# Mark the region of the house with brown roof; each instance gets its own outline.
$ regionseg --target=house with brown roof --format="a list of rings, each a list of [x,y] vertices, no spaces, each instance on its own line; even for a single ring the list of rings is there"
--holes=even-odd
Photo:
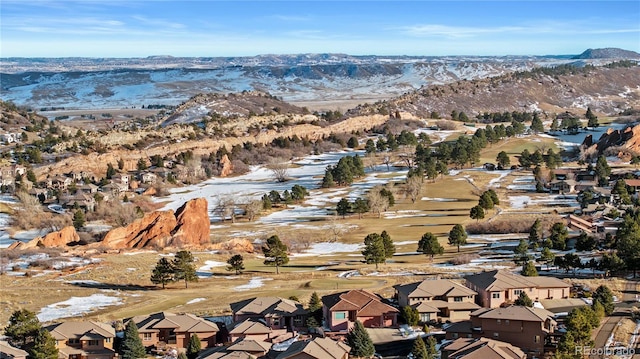
[[[538,356],[544,354],[545,346],[554,342],[557,337],[555,332],[557,324],[554,319],[554,314],[544,309],[521,306],[510,306],[497,308],[482,308],[472,313],[470,321],[465,323],[467,327],[461,324],[465,322],[456,323],[445,329],[446,339],[471,338],[489,338],[508,342],[522,349],[526,354]]]
[[[113,347],[115,336],[115,331],[113,327],[108,324],[92,321],[69,321],[51,325],[45,328],[56,341],[56,347],[59,351],[59,358],[74,359],[113,359],[118,356]]]
[[[521,349],[509,343],[488,338],[459,338],[441,348],[441,359],[525,359],[526,355]]]
[[[446,320],[453,321],[468,320],[471,312],[480,308],[475,302],[476,292],[460,284],[450,280],[437,279],[394,286],[398,303],[400,307],[411,306],[418,310],[421,322],[425,323],[438,320]]]
[[[277,335],[270,327],[265,324],[263,320],[247,319],[241,322],[236,322],[232,329],[229,332],[229,337],[232,342],[238,339],[250,339],[262,341],[268,341],[273,337]]]
[[[322,297],[323,309],[323,314],[326,328],[333,332],[346,332],[353,328],[356,321],[360,321],[366,327],[372,328],[377,327],[392,327],[397,325],[398,309],[382,302],[382,297],[361,289],[327,295]]]
[[[28,355],[26,351],[16,348],[12,346],[6,341],[0,340],[0,359],[26,359]]]
[[[509,272],[505,270],[494,270],[471,275],[465,277],[465,286],[477,292],[477,303],[483,307],[492,308],[498,307],[504,303],[513,303],[519,296],[523,292],[533,300],[569,298],[571,285],[557,278],[540,276],[536,277],[526,277]]]
[[[216,335],[220,330],[216,324],[191,314],[176,314],[168,312],[160,312],[145,316],[137,316],[130,319],[137,325],[140,337],[144,346],[148,347],[163,348],[167,347],[186,348],[192,335],[196,334],[201,342],[202,349],[216,345]]]
[[[326,337],[324,338],[316,338],[312,340],[294,342],[288,349],[277,356],[276,359],[348,359],[351,348],[347,345],[340,341],[336,341]]]
[[[276,297],[256,297],[230,304],[233,315],[234,322],[240,322],[248,319],[263,320],[266,325],[273,330],[285,330],[288,332],[293,332],[307,328],[305,324],[308,313],[301,303],[288,299]]]

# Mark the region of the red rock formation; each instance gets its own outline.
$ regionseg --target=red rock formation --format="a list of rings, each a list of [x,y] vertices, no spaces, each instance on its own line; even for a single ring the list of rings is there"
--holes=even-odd
[[[246,239],[239,239],[235,238],[225,242],[217,243],[213,244],[210,248],[216,250],[222,250],[234,252],[238,252],[253,253],[254,251],[254,246],[252,242]]]
[[[220,177],[224,177],[228,176],[233,173],[233,167],[231,162],[226,153],[221,159],[219,165],[220,169],[220,173],[219,175]]]
[[[177,223],[173,211],[156,211],[146,215],[142,218],[137,220],[125,227],[116,228],[107,233],[102,242],[102,245],[112,248],[133,248],[156,247],[161,248],[166,246],[169,242],[171,238],[171,234]]]
[[[594,148],[597,152],[601,154],[606,150],[612,147],[620,147],[621,150],[627,150],[633,153],[640,153],[640,125],[636,125],[635,127],[627,127],[622,130],[614,130],[609,128],[595,143],[591,135],[588,135],[583,142],[583,147],[590,148]],[[619,155],[625,155],[624,151],[620,151]]]
[[[199,198],[188,201],[179,208],[175,214],[172,210],[166,211],[156,211],[146,215],[125,227],[116,228],[107,233],[100,245],[114,249],[155,247],[153,248],[176,247],[198,247],[209,243],[210,227],[210,222],[208,214],[208,204],[205,198]]]
[[[21,249],[19,250],[30,249],[40,247],[64,247],[71,243],[78,242],[80,239],[78,234],[73,226],[68,226],[58,231],[52,232],[42,237],[37,237],[26,243],[17,241],[11,244],[8,249]]]
[[[208,204],[206,198],[198,198],[187,202],[176,211],[177,224],[172,233],[173,234],[172,245],[195,245],[199,246],[210,242],[210,220],[208,214]]]

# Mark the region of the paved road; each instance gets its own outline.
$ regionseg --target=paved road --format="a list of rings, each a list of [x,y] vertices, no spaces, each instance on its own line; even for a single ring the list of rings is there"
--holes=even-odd
[[[623,290],[621,301],[617,303],[613,315],[607,318],[597,331],[594,340],[594,348],[603,348],[619,322],[625,318],[630,317],[631,307],[640,305],[636,296],[640,294],[640,292],[638,292],[639,282],[635,281],[626,281],[624,292]],[[635,352],[639,354],[633,355],[633,359],[640,359],[640,343],[635,345]],[[605,356],[594,356],[589,356],[589,358],[596,358],[601,359],[606,357]]]

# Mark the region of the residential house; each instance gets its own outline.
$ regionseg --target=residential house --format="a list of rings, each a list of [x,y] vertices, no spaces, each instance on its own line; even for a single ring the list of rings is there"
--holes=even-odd
[[[350,347],[342,342],[333,340],[325,337],[326,338],[316,338],[312,340],[300,341],[295,342],[286,350],[277,356],[276,359],[345,359],[349,358]]]
[[[115,359],[118,355],[114,349],[115,331],[113,327],[108,324],[92,321],[67,321],[62,323],[50,325],[45,328],[49,331],[51,335],[56,341],[56,346],[59,351],[59,358],[70,359]]]
[[[488,338],[477,338],[473,339],[467,338],[459,338],[447,344],[441,348],[441,359],[525,359],[526,355],[521,349],[509,343]]]
[[[624,179],[626,186],[627,186],[633,189],[633,192],[640,192],[640,179]]]
[[[244,321],[235,323],[233,327],[229,332],[229,340],[234,341],[240,339],[251,339],[261,341],[267,341],[273,339],[271,338],[277,336],[271,328],[265,324],[263,320],[245,319]]]
[[[168,312],[160,312],[145,316],[137,316],[130,319],[137,325],[140,337],[145,347],[167,347],[186,348],[190,339],[191,335],[197,335],[201,342],[202,349],[216,345],[216,334],[220,331],[216,324],[191,314],[176,314]]]
[[[197,356],[197,359],[257,359],[258,357],[249,353],[242,351],[230,351],[223,347],[214,347],[203,351]]]
[[[0,340],[0,359],[27,359],[28,353],[21,349],[16,348],[12,346],[6,341]]]
[[[409,305],[417,309],[420,314],[420,320],[425,323],[430,321],[443,320],[455,321],[468,320],[471,312],[480,308],[475,302],[476,292],[460,284],[450,280],[437,279],[394,286],[398,303],[401,308]]]
[[[248,353],[257,357],[263,357],[268,353],[271,348],[272,344],[264,341],[243,338],[233,343],[227,347],[227,351],[239,351],[243,352]]]
[[[552,344],[557,337],[555,332],[557,324],[554,319],[554,314],[544,309],[521,306],[511,306],[498,308],[482,308],[472,313],[470,321],[471,334],[464,330],[464,326],[455,324],[445,329],[446,339],[471,338],[489,338],[504,341],[520,348],[527,354],[540,357],[544,352],[545,347]]]
[[[483,307],[490,308],[498,307],[505,303],[511,303],[516,300],[523,291],[526,295],[533,300],[569,298],[570,293],[570,285],[562,280],[552,277],[526,277],[509,272],[505,270],[494,270],[471,275],[465,277],[465,286],[477,292],[476,302]]]
[[[55,176],[57,177],[49,178],[47,181],[47,187],[62,190],[66,190],[73,182],[73,181],[70,177],[60,176]]]
[[[273,330],[280,330],[284,329],[288,332],[292,332],[306,328],[306,320],[308,313],[304,308],[302,304],[293,300],[276,297],[256,297],[230,304],[233,315],[234,322],[240,322],[248,319],[263,320],[266,325]]]
[[[77,208],[82,209],[85,211],[94,211],[95,209],[96,202],[93,196],[91,195],[80,192],[73,195],[69,195],[64,197],[60,200],[61,204],[64,208],[71,209]]]
[[[150,183],[152,184],[156,182],[158,177],[155,173],[151,172],[145,172],[139,175],[141,176],[139,177],[141,182],[147,184],[145,183]]]
[[[91,183],[83,185],[79,187],[78,186],[78,190],[83,193],[88,195],[92,195],[98,192],[99,187]]]
[[[353,328],[356,321],[360,321],[365,327],[391,327],[397,325],[398,309],[382,302],[382,298],[377,295],[361,289],[332,294],[322,297],[324,322],[327,329],[333,332],[346,332]]]

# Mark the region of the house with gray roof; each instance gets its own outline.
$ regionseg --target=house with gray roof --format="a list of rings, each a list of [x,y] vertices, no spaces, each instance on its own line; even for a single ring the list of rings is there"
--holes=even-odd
[[[509,343],[488,338],[479,338],[475,339],[469,338],[459,338],[441,348],[442,359],[525,359],[526,355],[521,349]]]
[[[0,339],[0,359],[26,359],[29,354],[25,351],[12,346],[6,341]]]
[[[494,270],[471,275],[465,277],[465,286],[478,293],[476,302],[483,307],[490,308],[495,308],[507,303],[512,303],[519,297],[522,292],[526,293],[528,297],[535,300],[568,298],[570,295],[570,284],[554,277],[546,277],[542,276],[534,277],[527,277],[512,273],[505,270]]]
[[[274,330],[279,330],[284,329],[290,332],[306,329],[305,325],[308,312],[301,303],[288,299],[276,297],[256,297],[229,304],[233,313],[233,322],[240,322],[247,319],[262,320],[270,328]]]
[[[288,349],[277,356],[276,359],[348,359],[351,348],[347,345],[340,341],[336,341],[326,337],[324,338],[316,338],[312,340],[300,341],[294,342]]]
[[[162,348],[172,347],[175,348],[186,348],[188,344],[190,337],[195,334],[200,339],[202,348],[207,348],[216,345],[216,335],[220,330],[216,324],[191,314],[176,314],[168,312],[159,312],[145,316],[137,316],[130,319],[137,325],[140,338],[145,347]]]
[[[411,306],[418,310],[420,314],[420,320],[425,323],[438,320],[458,321],[463,320],[468,320],[471,312],[481,308],[475,302],[476,292],[460,284],[450,280],[437,279],[394,286],[398,303],[400,307]]]
[[[556,329],[557,325],[552,312],[539,308],[532,308],[524,306],[511,306],[496,308],[482,308],[472,313],[469,323],[470,334],[461,322],[445,328],[446,338],[452,340],[460,338],[488,338],[507,342],[522,349],[528,355],[540,357],[545,351],[546,346],[553,344],[557,337]],[[459,332],[462,328],[465,332]]]
[[[56,347],[59,351],[59,358],[64,359],[115,359],[118,355],[114,349],[115,331],[111,325],[94,321],[66,321],[66,322],[55,324],[45,327],[56,341]]]

